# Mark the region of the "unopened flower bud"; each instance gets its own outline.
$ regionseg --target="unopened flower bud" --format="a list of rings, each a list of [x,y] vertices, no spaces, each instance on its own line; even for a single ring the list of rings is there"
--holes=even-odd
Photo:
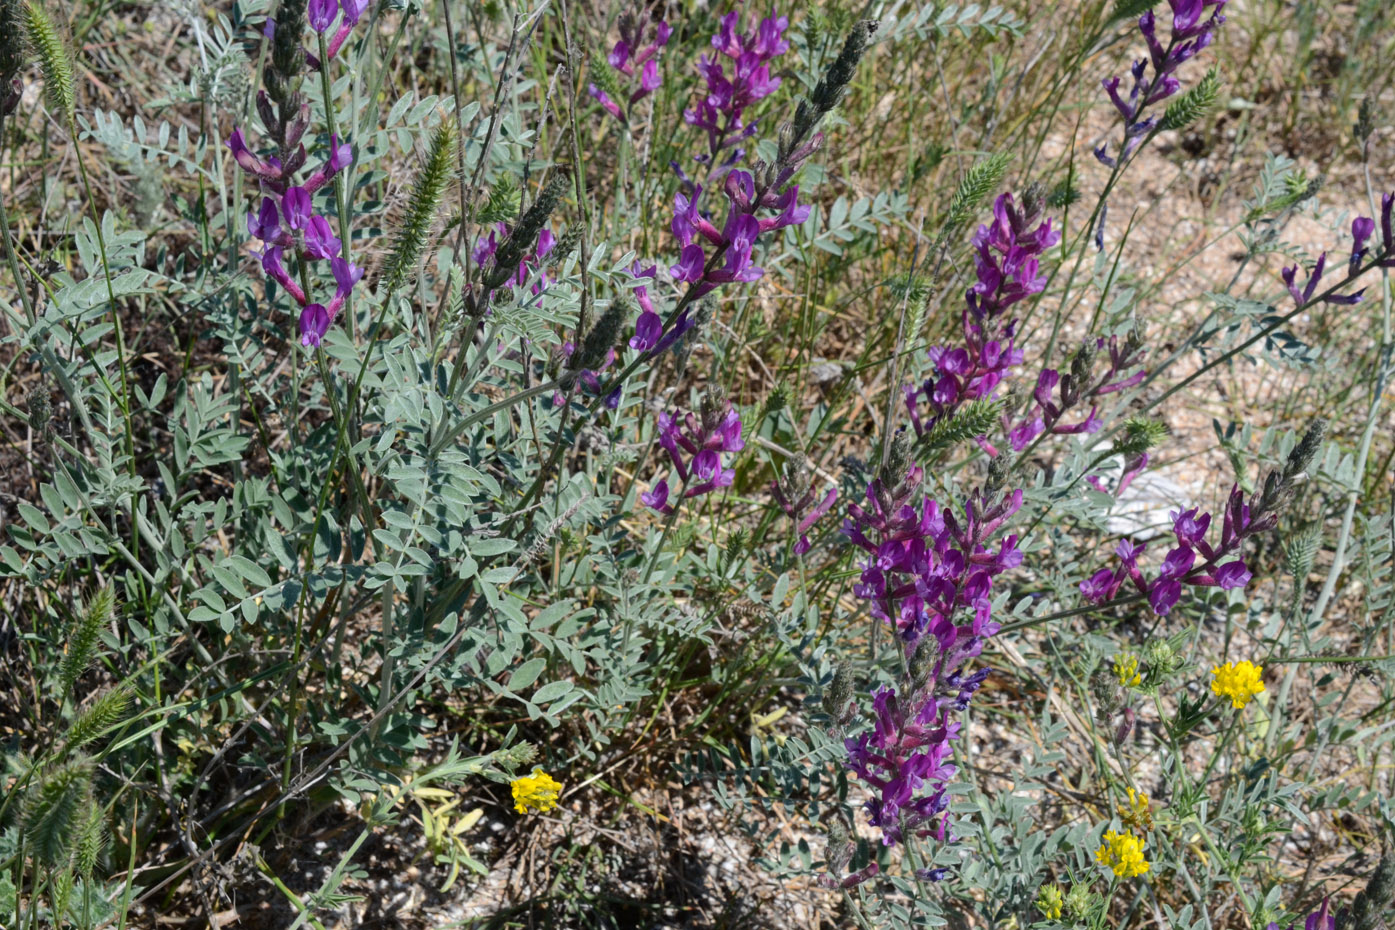
[[[530,764],[535,761],[538,755],[537,746],[527,741],[521,741],[507,748],[496,751],[494,755],[494,761],[504,768],[511,770],[521,768]]]
[[[836,726],[844,726],[851,718],[850,707],[852,703],[854,687],[854,675],[851,665],[845,661],[836,666],[833,678],[824,696],[824,710]]]
[[[1135,722],[1135,712],[1132,707],[1126,706],[1123,711],[1123,719],[1115,733],[1115,743],[1122,744],[1126,741],[1132,730]]]
[[[891,441],[888,455],[879,472],[879,477],[885,487],[892,488],[899,486],[906,478],[913,464],[912,453],[913,440],[910,434],[903,430],[897,432]]]
[[[1022,224],[1029,228],[1037,225],[1044,211],[1046,200],[1046,190],[1043,184],[1039,182],[1033,182],[1022,192],[1021,201]]]
[[[616,344],[625,321],[629,315],[628,301],[622,298],[617,298],[612,300],[600,318],[587,334],[579,350],[575,352],[569,360],[567,367],[572,370],[597,370],[605,364],[607,354]]]
[[[1326,418],[1318,417],[1310,425],[1303,437],[1290,453],[1284,468],[1284,478],[1290,480],[1306,470],[1316,455],[1320,450],[1325,437],[1327,422]]]

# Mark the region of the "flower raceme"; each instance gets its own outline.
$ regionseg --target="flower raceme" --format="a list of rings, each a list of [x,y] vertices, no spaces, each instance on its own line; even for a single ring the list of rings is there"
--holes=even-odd
[[[1041,887],[1035,904],[1040,914],[1048,920],[1059,920],[1062,916],[1064,897],[1058,885],[1048,884]]]
[[[265,275],[277,282],[302,308],[299,324],[302,346],[318,346],[363,274],[363,269],[341,257],[342,241],[334,235],[327,218],[314,212],[312,195],[351,160],[352,153],[348,145],[340,145],[332,138],[330,158],[303,185],[287,186],[289,179],[277,166],[277,178],[266,178],[254,169],[247,169],[262,181],[266,191],[257,210],[248,212],[247,225],[249,234],[264,243],[259,256]],[[329,261],[336,288],[328,304],[313,301],[284,265],[288,254],[303,266],[312,261]],[[246,148],[241,131],[237,129],[228,142],[241,166],[246,159],[258,160]]]
[[[606,91],[593,82],[588,85],[588,93],[609,113],[623,123],[629,124],[629,112],[638,102],[662,86],[658,66],[658,56],[669,40],[673,29],[663,20],[655,22],[651,40],[646,44],[643,37],[647,24],[637,22],[630,13],[621,16],[619,23],[620,38],[607,57],[607,64],[621,75],[632,80],[638,75],[638,86],[629,96],[624,107]]]
[[[802,556],[812,547],[807,533],[831,508],[837,497],[837,488],[831,488],[815,503],[816,494],[811,483],[806,460],[800,455],[786,469],[783,481],[777,480],[771,482],[771,491],[781,509],[796,523],[796,532],[800,535],[794,549],[795,555]]]
[[[868,555],[853,593],[868,601],[872,615],[891,625],[907,656],[899,688],[881,687],[873,697],[873,728],[845,741],[848,767],[872,792],[865,805],[871,823],[881,829],[885,846],[899,842],[907,832],[945,842],[954,840],[948,817],[948,781],[956,769],[948,760],[961,726],[954,716],[964,711],[988,675],[987,667],[967,675],[965,665],[982,651],[984,641],[999,629],[992,619],[992,578],[1022,561],[1014,536],[1006,536],[995,553],[988,545],[1023,502],[1020,489],[1001,496],[976,492],[965,504],[963,518],[917,492],[924,472],[909,461],[909,439],[901,434],[879,476],[868,486],[866,508],[852,504],[843,532]]]
[[[1234,709],[1243,709],[1255,695],[1264,691],[1265,687],[1261,679],[1263,669],[1246,660],[1239,663],[1228,663],[1212,668],[1213,680],[1211,686],[1212,692],[1220,697],[1229,698]]]
[[[721,18],[719,31],[711,40],[715,55],[701,57],[698,69],[704,79],[706,93],[684,116],[686,122],[705,131],[708,136],[708,152],[696,159],[718,172],[738,162],[745,154],[740,144],[756,132],[756,121],[744,121],[747,108],[780,88],[781,79],[770,74],[770,61],[788,51],[790,45],[782,36],[789,24],[786,17],[773,15],[764,18],[746,35],[739,33],[741,12],[733,10]],[[720,166],[717,160],[726,148],[732,150]],[[726,72],[730,62],[731,73]]]
[[[1157,37],[1157,15],[1150,9],[1139,18],[1138,27],[1148,48],[1148,57],[1134,61],[1131,70],[1133,85],[1126,100],[1120,93],[1121,80],[1117,75],[1104,79],[1102,84],[1112,103],[1123,119],[1125,130],[1121,158],[1126,160],[1158,123],[1157,117],[1143,115],[1149,107],[1172,96],[1180,89],[1181,83],[1176,73],[1181,65],[1211,44],[1216,29],[1226,21],[1221,11],[1228,0],[1168,0],[1172,13],[1170,40],[1165,47]],[[1108,155],[1106,142],[1094,151],[1096,159],[1111,167],[1116,167],[1116,159]],[[1147,76],[1151,65],[1152,77]]]
[[[1090,401],[1137,386],[1147,374],[1141,367],[1131,374],[1124,374],[1142,361],[1141,340],[1136,332],[1131,332],[1121,345],[1119,336],[1111,336],[1107,341],[1101,337],[1082,345],[1073,358],[1070,371],[1063,375],[1054,369],[1046,368],[1041,371],[1033,395],[1035,406],[1031,413],[1008,433],[1009,443],[1015,451],[1022,452],[1042,433],[1059,434],[1095,433],[1103,426],[1095,404],[1083,421],[1071,424],[1061,423],[1067,411],[1083,401]],[[1107,346],[1110,363],[1102,376],[1095,380],[1091,371],[1096,353]]]
[[[521,814],[525,814],[532,810],[540,813],[544,813],[556,807],[560,791],[562,786],[539,768],[535,768],[531,775],[519,777],[511,781],[511,789],[516,811]]]
[[[1099,864],[1111,870],[1116,877],[1133,878],[1146,873],[1150,867],[1144,856],[1143,843],[1142,839],[1130,833],[1119,833],[1112,830],[1105,833],[1102,844],[1096,852],[1096,859]]]
[[[658,424],[658,442],[668,453],[679,483],[677,490],[682,499],[697,497],[731,485],[735,477],[735,469],[723,467],[721,454],[740,452],[744,447],[740,414],[729,401],[709,393],[704,399],[697,414],[690,412],[680,415],[660,413]],[[675,508],[669,501],[671,491],[668,479],[664,478],[655,483],[650,491],[641,494],[641,500],[646,506],[668,515],[674,514]]]
[[[1142,685],[1142,677],[1139,671],[1139,660],[1137,656],[1130,653],[1122,653],[1114,658],[1113,665],[1113,670],[1119,685],[1124,688],[1136,688]]]
[[[1003,321],[1006,311],[1014,304],[1045,289],[1046,278],[1039,270],[1039,258],[1061,238],[1048,219],[1043,219],[1041,198],[1032,191],[1019,208],[1009,193],[1001,194],[994,203],[992,223],[980,226],[973,237],[976,283],[965,292],[966,305],[961,317],[964,344],[960,347],[936,346],[928,350],[934,373],[920,386],[905,387],[906,403],[914,430],[920,435],[952,416],[967,401],[992,397],[1009,370],[1023,361],[1023,352],[1014,346],[1016,319]],[[921,415],[921,397],[929,408],[929,416]]]
[[[1128,801],[1117,805],[1117,812],[1125,825],[1141,834],[1153,828],[1153,820],[1150,800],[1147,795],[1130,787],[1126,789]]]
[[[1114,550],[1121,563],[1116,569],[1102,568],[1079,585],[1084,598],[1094,603],[1104,603],[1116,597],[1124,582],[1131,581],[1139,592],[1146,595],[1155,615],[1169,614],[1180,600],[1185,586],[1218,587],[1223,590],[1244,588],[1253,577],[1242,558],[1226,558],[1235,553],[1245,538],[1272,528],[1278,516],[1272,512],[1254,520],[1241,488],[1235,485],[1226,506],[1219,545],[1213,546],[1205,539],[1212,520],[1211,513],[1200,514],[1196,508],[1171,513],[1177,546],[1168,551],[1155,580],[1148,582],[1137,564],[1146,547],[1122,539]]]
[[[719,231],[698,207],[704,188],[696,186],[690,196],[680,192],[675,195],[674,214],[670,227],[681,248],[679,261],[669,269],[674,280],[692,284],[692,298],[700,297],[727,283],[756,281],[764,275],[764,269],[753,264],[753,250],[760,236],[771,231],[803,223],[810,215],[811,207],[798,204],[798,184],[780,193],[771,190],[757,196],[753,174],[739,170],[728,173],[724,188],[729,208],[723,228]],[[709,260],[704,242],[713,248],[714,260]],[[760,209],[773,211],[775,215],[757,216]],[[714,265],[717,255],[725,260],[719,268]]]

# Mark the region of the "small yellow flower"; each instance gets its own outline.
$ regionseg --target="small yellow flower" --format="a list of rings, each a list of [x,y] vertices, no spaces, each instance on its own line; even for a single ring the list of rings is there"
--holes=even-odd
[[[1149,869],[1149,864],[1143,857],[1143,841],[1129,833],[1120,834],[1112,830],[1105,833],[1102,844],[1096,853],[1097,862],[1109,869],[1118,877],[1132,878],[1146,873]]]
[[[556,807],[561,784],[550,777],[539,768],[535,768],[530,776],[525,776],[514,779],[511,783],[512,792],[516,811],[522,814],[528,813],[530,807],[541,813]]]
[[[1139,673],[1139,660],[1137,656],[1131,653],[1121,653],[1114,658],[1113,668],[1120,686],[1127,688],[1137,687],[1141,685],[1142,679]]]
[[[1128,803],[1121,803],[1117,805],[1118,814],[1126,826],[1141,833],[1152,828],[1153,822],[1150,805],[1150,800],[1147,795],[1136,791],[1131,787],[1127,789]]]
[[[1064,898],[1060,888],[1052,883],[1041,887],[1036,903],[1037,908],[1044,918],[1057,921],[1061,918]]]
[[[1265,687],[1261,680],[1262,667],[1254,665],[1247,660],[1236,664],[1229,663],[1212,669],[1213,681],[1211,685],[1212,692],[1219,696],[1230,698],[1233,708],[1240,709],[1244,708],[1254,695],[1264,691]]]

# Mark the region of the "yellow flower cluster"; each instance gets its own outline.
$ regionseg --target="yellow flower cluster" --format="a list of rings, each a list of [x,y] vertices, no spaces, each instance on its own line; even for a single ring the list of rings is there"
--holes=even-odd
[[[1117,677],[1118,682],[1121,687],[1130,688],[1141,686],[1142,679],[1139,673],[1139,660],[1137,656],[1130,653],[1123,653],[1116,656],[1113,663],[1113,669]]]
[[[1037,908],[1044,918],[1051,920],[1059,920],[1062,915],[1064,897],[1059,887],[1053,884],[1041,886],[1036,903]]]
[[[1103,838],[1104,842],[1096,852],[1096,859],[1099,864],[1111,869],[1116,876],[1132,879],[1149,871],[1149,864],[1143,857],[1143,840],[1129,833],[1121,834],[1111,830],[1105,833]]]
[[[1117,805],[1118,814],[1126,826],[1141,833],[1151,829],[1153,824],[1149,797],[1131,787],[1127,789],[1128,799],[1128,804],[1121,803]]]
[[[516,812],[523,814],[528,813],[530,807],[540,813],[548,811],[556,806],[561,784],[554,780],[539,768],[535,768],[531,775],[514,779],[511,783],[512,793]]]
[[[1212,692],[1219,696],[1230,698],[1233,708],[1242,709],[1247,705],[1254,695],[1264,691],[1265,687],[1261,679],[1262,667],[1254,665],[1248,661],[1243,661],[1237,664],[1228,663],[1212,669],[1213,681],[1211,685]]]

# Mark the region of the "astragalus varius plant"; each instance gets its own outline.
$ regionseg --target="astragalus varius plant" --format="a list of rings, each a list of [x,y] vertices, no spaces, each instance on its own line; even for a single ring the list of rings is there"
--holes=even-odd
[[[364,926],[390,915],[405,926],[789,926],[981,926],[1377,928],[1389,907],[1391,575],[1391,232],[1389,78],[1353,54],[1304,78],[1340,117],[1340,141],[1272,156],[1264,120],[1288,91],[1272,77],[1292,34],[1309,44],[1325,16],[1358,51],[1395,21],[1382,7],[1218,2],[720,5],[259,0],[145,6],[0,0],[0,187],[2,420],[0,927]]]

